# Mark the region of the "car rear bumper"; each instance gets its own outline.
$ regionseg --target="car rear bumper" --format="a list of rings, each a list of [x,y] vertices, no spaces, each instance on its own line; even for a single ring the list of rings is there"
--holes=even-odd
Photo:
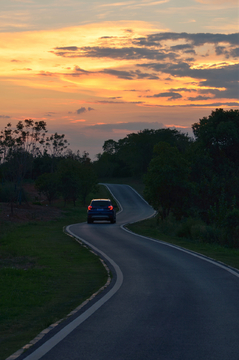
[[[116,217],[114,213],[113,212],[101,213],[89,213],[89,211],[87,216],[89,221],[90,220],[106,220],[110,221],[115,220]]]
[[[88,218],[94,220],[110,220],[115,218],[114,215],[107,215],[99,214],[101,215],[96,214],[98,215],[88,215]]]

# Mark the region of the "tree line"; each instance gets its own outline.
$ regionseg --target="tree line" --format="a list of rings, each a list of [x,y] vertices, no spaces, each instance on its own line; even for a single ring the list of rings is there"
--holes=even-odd
[[[60,195],[66,202],[80,200],[83,204],[87,196],[100,179],[126,177],[142,178],[145,185],[144,195],[147,201],[157,210],[158,222],[166,222],[169,218],[184,224],[189,223],[182,232],[183,236],[198,238],[231,246],[239,247],[239,110],[232,110],[217,109],[208,116],[201,119],[196,123],[192,125],[193,138],[175,129],[145,130],[129,134],[124,138],[117,141],[110,139],[106,140],[103,145],[103,152],[97,155],[97,160],[92,162],[87,153],[74,152],[68,148],[69,144],[64,135],[55,134],[49,135],[44,121],[35,122],[31,120],[19,121],[14,130],[10,123],[0,132],[0,201],[8,201],[12,206],[17,202],[26,201],[23,186],[25,179],[33,181],[39,192],[44,194],[50,203]]]
[[[188,237],[193,236],[193,232],[208,241],[217,242],[231,246],[239,246],[239,110],[229,110],[217,109],[207,116],[192,125],[194,139],[174,129],[146,130],[130,134],[116,142],[111,139],[104,142],[103,153],[98,155],[98,159],[95,164],[95,168],[99,175],[112,177],[125,176],[143,177],[145,186],[144,194],[147,201],[157,210],[159,219],[165,222],[170,216],[181,222],[191,220],[192,225],[185,230]],[[201,221],[192,221],[193,218]]]
[[[64,199],[65,203],[69,200],[75,203],[78,198],[84,203],[87,195],[96,184],[97,179],[88,153],[84,152],[81,156],[79,150],[75,153],[68,148],[69,142],[65,139],[65,135],[56,133],[48,135],[47,126],[46,122],[42,121],[37,122],[27,118],[25,121],[19,121],[14,129],[10,122],[0,133],[0,202],[9,202],[11,205],[11,212],[13,212],[13,206],[17,203],[27,202],[27,198],[23,188],[24,181],[28,180],[34,181],[39,193],[43,193],[47,198],[50,204],[55,199],[60,196]]]

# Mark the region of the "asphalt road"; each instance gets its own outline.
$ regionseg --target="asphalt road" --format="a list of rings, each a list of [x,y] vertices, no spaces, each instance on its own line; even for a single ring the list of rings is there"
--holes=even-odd
[[[99,223],[89,224],[85,223],[68,226],[68,230],[91,245],[106,261],[114,275],[111,285],[87,305],[74,317],[74,321],[64,323],[47,337],[28,353],[21,357],[28,360],[130,360],[239,360],[239,273],[200,256],[157,241],[137,236],[122,229],[123,224],[145,218],[152,215],[153,211],[130,187],[123,185],[109,185],[110,189],[124,209],[117,216],[117,224]]]

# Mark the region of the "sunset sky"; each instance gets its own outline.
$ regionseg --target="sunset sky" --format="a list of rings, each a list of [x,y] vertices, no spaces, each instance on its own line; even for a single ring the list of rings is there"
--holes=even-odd
[[[72,150],[88,151],[93,161],[96,154],[101,152],[104,141],[110,139],[118,140],[130,133],[145,129],[174,128],[192,134],[191,125],[217,108],[238,109],[238,64],[239,48],[238,25],[238,0],[163,0],[159,1],[141,0],[125,0],[121,1],[107,0],[92,1],[66,0],[0,0],[0,82],[0,131],[10,122],[14,126],[20,119],[46,120],[49,133],[65,134]]]

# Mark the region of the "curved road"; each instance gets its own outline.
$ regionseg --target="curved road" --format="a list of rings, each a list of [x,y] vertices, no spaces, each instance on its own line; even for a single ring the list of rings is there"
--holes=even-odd
[[[214,360],[239,360],[239,276],[238,272],[191,253],[163,243],[135,235],[124,230],[121,225],[151,216],[154,211],[127,185],[107,185],[124,209],[117,216],[117,224],[99,223],[89,224],[85,223],[68,226],[69,231],[99,250],[100,255],[104,258],[115,276],[110,286],[76,314],[73,321],[65,322],[28,352],[19,358],[30,360],[128,360]]]

